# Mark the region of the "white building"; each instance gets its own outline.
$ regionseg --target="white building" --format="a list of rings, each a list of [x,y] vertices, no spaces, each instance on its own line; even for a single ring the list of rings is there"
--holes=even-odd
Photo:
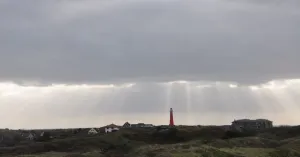
[[[119,131],[119,128],[115,127],[114,128],[110,127],[106,127],[105,129],[105,133],[116,132],[114,131]]]
[[[34,133],[30,133],[26,138],[30,140],[34,140],[36,137]]]
[[[93,128],[89,130],[88,133],[90,135],[94,135],[99,133],[97,132],[96,129]]]
[[[105,133],[115,132],[120,130],[120,127],[119,126],[114,124],[111,124],[109,125],[102,127],[102,130],[103,128]]]

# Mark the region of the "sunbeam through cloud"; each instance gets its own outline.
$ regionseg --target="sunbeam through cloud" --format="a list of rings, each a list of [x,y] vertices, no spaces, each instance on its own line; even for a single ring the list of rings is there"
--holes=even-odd
[[[103,125],[110,123],[122,124],[126,121],[137,123],[141,122],[157,124],[168,124],[168,110],[173,107],[176,124],[205,125],[213,125],[230,124],[234,119],[245,118],[267,118],[273,120],[276,125],[284,124],[295,125],[300,123],[299,111],[300,93],[300,52],[300,0],[201,0],[197,1],[181,0],[86,0],[82,1],[70,0],[59,1],[55,0],[42,1],[30,0],[22,1],[0,0],[0,121],[1,127],[18,128],[88,127]]]
[[[290,114],[299,111],[300,107],[297,102],[299,102],[300,92],[294,92],[300,85],[300,81],[296,80],[287,80],[283,81],[271,81],[264,84],[253,86],[238,86],[232,83],[222,82],[215,83],[211,82],[204,85],[202,81],[173,81],[173,83],[159,83],[151,82],[102,85],[92,85],[87,84],[79,85],[68,85],[32,86],[22,86],[12,83],[0,83],[0,108],[3,113],[0,118],[3,118],[9,115],[10,120],[3,122],[3,126],[15,128],[28,126],[33,127],[55,127],[65,125],[75,126],[96,125],[104,121],[92,121],[91,119],[117,115],[116,118],[111,118],[111,121],[122,123],[122,119],[131,120],[135,120],[138,115],[142,113],[150,117],[154,115],[162,117],[167,117],[168,108],[174,108],[178,116],[177,122],[184,124],[225,124],[229,123],[236,118],[257,117],[270,118],[275,120],[277,124],[296,124],[299,118],[296,113],[295,115]],[[31,121],[37,116],[48,121],[50,125],[45,126],[39,121]],[[78,124],[77,121],[81,118],[88,120],[89,124]],[[157,121],[153,120],[152,123],[159,124],[167,123],[160,120]],[[62,118],[62,121],[53,122],[55,121],[51,117]],[[198,88],[200,83],[206,88]],[[15,114],[7,114],[13,109]],[[22,121],[16,123],[17,119],[22,119]],[[212,115],[218,116],[223,118],[212,117]],[[66,125],[63,121],[68,121]]]

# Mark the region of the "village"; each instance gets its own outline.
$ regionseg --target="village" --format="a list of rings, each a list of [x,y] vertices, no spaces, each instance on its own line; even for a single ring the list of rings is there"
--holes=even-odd
[[[119,131],[123,129],[138,128],[149,129],[154,128],[167,129],[173,127],[187,127],[183,125],[174,125],[173,110],[174,109],[170,108],[170,113],[169,125],[162,125],[156,126],[152,124],[148,124],[142,123],[133,124],[126,122],[122,125],[110,124],[102,127],[96,128],[82,128],[62,129],[58,129],[24,130],[16,130],[2,129],[0,132],[0,146],[5,146],[9,145],[10,141],[16,140],[23,141],[43,141],[53,139],[60,139],[69,137],[78,136],[78,137],[103,135]],[[273,127],[273,122],[269,120],[265,119],[258,119],[254,120],[246,119],[242,119],[238,120],[234,120],[231,125],[218,126],[226,131],[233,130],[241,132],[246,130],[261,130],[271,128]],[[197,124],[197,126],[189,126],[192,127],[204,127]]]

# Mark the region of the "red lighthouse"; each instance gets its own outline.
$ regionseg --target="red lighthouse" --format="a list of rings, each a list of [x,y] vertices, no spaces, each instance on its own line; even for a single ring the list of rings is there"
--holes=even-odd
[[[174,126],[173,114],[173,110],[174,109],[170,108],[170,121],[169,126]]]

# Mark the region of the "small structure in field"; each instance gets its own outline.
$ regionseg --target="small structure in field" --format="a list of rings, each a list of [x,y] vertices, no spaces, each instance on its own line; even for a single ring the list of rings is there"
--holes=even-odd
[[[155,126],[152,124],[144,124],[145,129],[146,128],[151,128]]]
[[[106,133],[115,132],[121,130],[118,128],[120,127],[114,124],[111,124],[104,127],[105,134]]]
[[[40,135],[42,138],[45,134],[45,133],[44,130]]]
[[[97,132],[96,129],[93,128],[88,131],[88,135],[94,135],[99,133]]]
[[[151,128],[155,126],[152,124],[139,123],[137,124],[130,124],[130,126],[128,127],[135,128]],[[124,126],[126,123],[122,126],[124,127]]]
[[[105,133],[107,133],[119,131],[119,128],[105,128]]]
[[[128,122],[126,122],[125,124],[124,122],[123,128],[130,128],[131,126],[132,125]]]
[[[26,138],[29,140],[35,140],[36,138],[36,134],[34,133],[29,133],[29,134]]]

